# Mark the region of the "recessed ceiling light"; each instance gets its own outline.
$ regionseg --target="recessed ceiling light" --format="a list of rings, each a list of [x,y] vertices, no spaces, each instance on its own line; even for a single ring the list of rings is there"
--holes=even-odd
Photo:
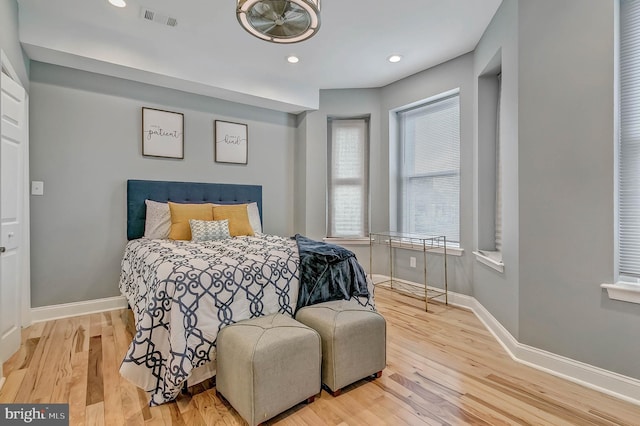
[[[109,0],[109,1],[112,5],[116,7],[120,7],[121,8],[126,6],[126,4],[125,0]]]
[[[401,61],[402,57],[401,55],[395,54],[388,57],[388,61],[392,63],[396,63],[400,61]]]
[[[299,58],[297,56],[291,55],[292,56],[288,56],[287,59],[288,62],[294,64],[299,62]]]

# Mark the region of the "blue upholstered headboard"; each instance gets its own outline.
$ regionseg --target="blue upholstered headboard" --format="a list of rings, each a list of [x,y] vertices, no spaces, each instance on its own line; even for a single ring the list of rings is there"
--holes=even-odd
[[[256,202],[262,220],[262,186],[255,185],[178,182],[137,180],[127,180],[127,236],[128,240],[140,238],[144,235],[146,212],[145,200],[148,199],[160,202],[172,201],[178,203],[203,203],[207,202],[219,204],[236,204]]]

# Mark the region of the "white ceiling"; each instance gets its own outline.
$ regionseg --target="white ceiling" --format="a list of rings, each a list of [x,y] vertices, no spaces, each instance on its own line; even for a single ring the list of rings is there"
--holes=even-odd
[[[134,80],[287,112],[297,112],[318,108],[319,89],[380,87],[473,50],[501,2],[497,0],[321,0],[321,28],[317,35],[304,42],[287,45],[277,45],[255,38],[242,29],[235,18],[235,0],[127,0],[127,8],[112,7],[107,0],[18,0],[20,41],[31,59]],[[174,28],[145,20],[140,17],[141,6],[175,18],[179,24]],[[396,64],[389,63],[386,57],[396,53],[403,55],[403,60]],[[289,64],[285,58],[293,53],[301,59],[298,64]]]

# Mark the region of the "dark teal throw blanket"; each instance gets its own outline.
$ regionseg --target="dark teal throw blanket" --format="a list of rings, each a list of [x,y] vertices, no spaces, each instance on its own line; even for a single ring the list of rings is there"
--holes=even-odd
[[[294,237],[298,246],[300,261],[300,287],[296,311],[305,306],[323,302],[343,299],[348,300],[355,296],[369,297],[366,275],[362,267],[358,262],[354,253],[340,246],[312,240],[297,233]]]

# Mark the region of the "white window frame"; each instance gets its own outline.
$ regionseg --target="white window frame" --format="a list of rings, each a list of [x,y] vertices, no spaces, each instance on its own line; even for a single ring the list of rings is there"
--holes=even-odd
[[[615,251],[615,271],[614,284],[608,283],[601,284],[602,288],[607,290],[609,298],[617,300],[640,304],[640,273],[635,276],[625,274],[621,265],[624,254],[622,233],[624,228],[630,226],[625,221],[624,216],[621,212],[621,205],[625,202],[623,192],[628,189],[622,182],[622,155],[630,155],[628,148],[624,147],[626,136],[623,128],[625,111],[622,104],[623,100],[623,91],[627,82],[621,75],[626,71],[629,76],[629,70],[623,70],[624,63],[622,57],[626,52],[622,52],[623,34],[621,14],[623,13],[622,3],[624,0],[614,2],[615,12],[615,32],[614,55],[615,59],[614,92],[617,100],[614,105],[615,127],[614,149],[615,167],[615,175],[614,192],[616,197],[614,214],[616,226]],[[640,7],[636,12],[637,14],[633,32],[640,30]],[[640,149],[633,153],[640,158]],[[634,54],[640,58],[640,50]]]
[[[402,120],[401,115],[412,110],[424,107],[431,104],[435,104],[453,98],[457,98],[460,109],[460,96],[459,89],[454,89],[415,103],[396,109],[392,111],[395,116],[395,125],[397,129],[397,178],[396,204],[398,213],[395,215],[396,221],[395,226],[398,231],[405,232],[404,223],[406,220],[405,203],[403,187],[407,179],[411,179],[411,177],[405,176],[405,169],[403,164],[405,145]],[[460,248],[460,242],[450,239],[447,235],[447,247]],[[458,205],[458,238],[460,238],[460,199]],[[442,173],[432,174],[427,175],[413,176],[416,178],[434,177],[443,175]],[[460,178],[461,172],[461,167],[459,162],[457,172],[451,171]],[[460,197],[461,187],[459,183],[458,192],[458,197]],[[460,150],[460,139],[458,147]]]
[[[473,252],[477,261],[500,273],[504,273],[504,265],[502,251],[502,194],[502,160],[501,156],[502,144],[500,127],[502,84],[501,59],[501,51],[498,51],[478,79],[478,132],[477,147],[478,153],[476,174],[478,199],[476,204],[477,226],[476,234],[477,238],[477,249]]]
[[[327,117],[327,211],[327,239],[335,241],[339,240],[347,242],[350,240],[356,241],[361,240],[368,242],[369,233],[370,213],[369,202],[370,198],[369,189],[370,170],[369,163],[370,157],[369,153],[370,143],[370,115],[362,115],[353,117],[343,117],[331,116]],[[338,178],[334,176],[333,169],[333,155],[332,151],[333,145],[334,126],[340,123],[354,122],[355,121],[362,123],[364,130],[363,141],[364,145],[363,154],[363,175],[357,178]],[[333,209],[333,189],[342,185],[359,185],[362,189],[363,198],[361,208],[362,214],[361,221],[362,225],[358,233],[354,234],[339,234],[335,228]]]

